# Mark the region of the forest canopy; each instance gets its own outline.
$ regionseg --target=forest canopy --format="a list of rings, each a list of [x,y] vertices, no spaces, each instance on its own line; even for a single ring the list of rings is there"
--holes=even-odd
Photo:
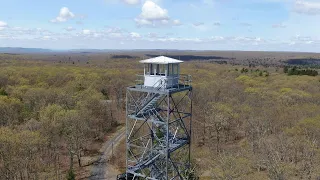
[[[315,179],[319,176],[320,168],[319,138],[320,81],[319,76],[289,76],[279,67],[252,66],[221,64],[216,64],[211,62],[191,61],[182,64],[181,73],[192,75],[194,92],[193,97],[192,160],[199,177],[213,179]],[[64,61],[14,60],[0,60],[0,67],[0,179],[64,179],[67,175],[79,177],[79,173],[69,171],[87,165],[83,160],[83,156],[87,156],[92,150],[92,143],[98,141],[103,142],[105,134],[113,130],[120,124],[124,122],[125,114],[125,106],[124,102],[126,87],[134,84],[136,79],[135,74],[142,73],[144,68],[136,61],[132,59],[107,60],[101,56],[102,60],[85,62],[68,60]],[[118,158],[124,158],[123,152],[119,152]]]

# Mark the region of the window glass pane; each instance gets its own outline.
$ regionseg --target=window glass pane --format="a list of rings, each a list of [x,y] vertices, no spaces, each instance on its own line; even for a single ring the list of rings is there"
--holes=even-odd
[[[178,68],[179,64],[176,64],[176,74],[178,74]]]
[[[145,65],[146,69],[146,74],[149,75],[150,75],[150,65],[148,64]]]
[[[174,75],[177,75],[177,64],[172,65],[175,67],[173,67]]]
[[[156,70],[156,74],[159,75],[160,73],[160,65],[158,64],[155,66],[157,67]]]
[[[161,66],[161,70],[160,71],[161,75],[165,75],[165,67],[166,67],[163,63]]]
[[[154,71],[153,69],[153,65],[151,63],[150,66],[150,75],[153,75]]]
[[[179,72],[179,64],[176,64],[176,73],[178,76]]]
[[[167,75],[169,75],[169,68],[167,64],[166,63],[165,67]]]
[[[176,74],[175,73],[175,64],[172,64],[172,75]]]
[[[174,64],[171,64],[172,69],[171,70],[171,74],[174,75]]]

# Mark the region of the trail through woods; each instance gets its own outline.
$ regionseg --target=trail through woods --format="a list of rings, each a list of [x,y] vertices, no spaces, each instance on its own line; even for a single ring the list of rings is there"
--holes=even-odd
[[[116,177],[118,173],[116,169],[114,169],[114,167],[108,163],[108,159],[111,157],[112,153],[112,147],[115,152],[116,148],[116,147],[119,143],[125,136],[125,128],[121,128],[116,132],[112,138],[105,142],[100,150],[101,154],[99,158],[95,164],[94,162],[94,165],[91,171],[91,175],[89,179],[92,180],[112,179],[116,179]]]

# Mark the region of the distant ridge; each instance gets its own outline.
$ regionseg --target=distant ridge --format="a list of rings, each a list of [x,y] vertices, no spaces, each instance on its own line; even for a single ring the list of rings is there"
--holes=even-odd
[[[49,49],[35,48],[29,48],[13,47],[0,47],[0,53],[42,53],[53,52],[53,51]]]
[[[264,52],[285,53],[293,53],[297,54],[302,53],[306,53],[319,54],[319,52],[294,51],[258,51],[250,50],[252,51],[232,50],[192,50],[184,49],[186,50],[180,49],[55,49],[35,48],[34,48],[12,47],[0,47],[0,53],[20,54],[43,53],[64,53],[68,52],[75,53],[107,53],[128,52],[143,52],[148,51],[165,53],[178,52]]]
[[[134,52],[153,51],[162,51],[169,52],[186,51],[184,50],[164,49],[74,49],[58,50],[52,49],[36,48],[32,48],[14,47],[0,47],[0,53],[17,53],[15,54],[24,53],[48,53],[61,52],[88,53],[94,53],[117,52],[125,52],[129,51]]]

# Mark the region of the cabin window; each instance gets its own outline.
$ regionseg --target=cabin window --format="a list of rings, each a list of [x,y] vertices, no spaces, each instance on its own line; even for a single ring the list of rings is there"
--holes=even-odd
[[[177,75],[178,73],[178,64],[172,64],[173,66],[173,75]]]
[[[175,74],[179,75],[179,68],[180,64],[176,64],[176,71],[177,73]]]
[[[166,68],[165,64],[161,64],[160,67],[160,74],[161,76],[165,76],[165,69],[166,71],[165,66]]]
[[[164,64],[145,64],[144,66],[145,70],[145,74],[148,75],[156,75],[165,76],[168,71],[168,65]]]
[[[165,76],[165,73],[166,69],[165,68],[167,67],[163,64],[157,64],[157,75]]]
[[[145,70],[145,74],[148,75],[150,75],[150,65],[149,64],[145,64],[144,66]]]
[[[154,65],[152,64],[150,64],[150,75],[154,75]]]
[[[176,71],[176,64],[169,64],[170,70],[169,68],[170,75],[176,75],[177,74]]]
[[[168,68],[168,64],[165,64],[164,66],[165,72],[165,76],[168,76],[169,74]]]
[[[148,75],[150,74],[149,64],[144,64],[145,74]]]
[[[172,75],[172,64],[168,64],[168,76]]]
[[[156,64],[156,75],[160,75],[160,65],[158,64]]]

